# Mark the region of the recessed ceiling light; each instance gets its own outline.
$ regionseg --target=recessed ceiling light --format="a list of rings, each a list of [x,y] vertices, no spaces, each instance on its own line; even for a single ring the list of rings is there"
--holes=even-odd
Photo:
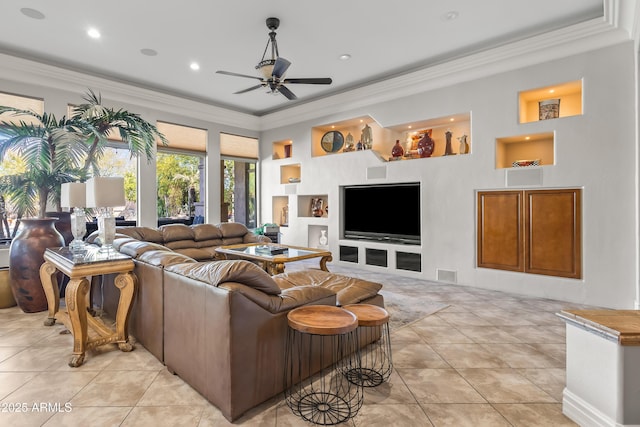
[[[351,56],[350,54],[343,54],[339,56],[339,59],[342,60],[348,60],[352,57]]]
[[[200,68],[199,64],[195,62],[193,62],[190,64],[190,68],[195,71],[199,70]]]
[[[159,53],[155,50],[150,48],[144,48],[140,50],[141,54],[148,56],[155,56]]]
[[[411,129],[413,127],[410,125],[409,124],[408,129]]]
[[[455,118],[450,118],[450,122],[456,121],[455,120]]]
[[[101,37],[101,35],[99,31],[95,28],[91,28],[87,30],[87,32],[88,36],[94,39],[97,39]]]
[[[528,137],[525,137],[525,140],[530,140],[530,136],[526,136]]]
[[[553,93],[556,91],[554,89],[550,89],[549,92],[549,93]]]
[[[41,20],[45,18],[45,15],[41,12],[35,9],[29,8],[21,8],[20,11],[22,14],[30,18],[35,19]]]
[[[450,21],[457,19],[459,16],[459,12],[454,10],[447,12],[443,16],[445,20]]]

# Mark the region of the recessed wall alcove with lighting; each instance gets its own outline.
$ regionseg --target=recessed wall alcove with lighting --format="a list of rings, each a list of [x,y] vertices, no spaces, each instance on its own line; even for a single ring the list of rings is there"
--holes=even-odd
[[[581,79],[569,82],[523,91],[518,94],[519,104],[519,123],[526,123],[540,121],[540,102],[554,99],[559,101],[559,118],[579,115],[583,115],[583,83]]]
[[[383,161],[392,160],[391,152],[395,142],[399,141],[405,153],[401,160],[420,159],[416,145],[420,135],[427,130],[431,130],[431,137],[435,143],[434,153],[429,157],[439,157],[449,155],[469,154],[471,150],[471,114],[469,112],[448,115],[441,117],[404,123],[383,128],[376,120],[369,116],[365,116],[312,127],[312,141],[311,148],[313,157],[337,154],[351,154],[361,152],[356,148],[363,136],[365,127],[369,126],[373,141],[370,148]],[[328,144],[323,138],[327,132],[337,131],[341,133],[344,139],[344,144],[340,146]],[[466,134],[467,149],[463,151],[459,138]],[[447,150],[447,131],[451,132],[449,148]],[[364,149],[360,151],[368,151]]]
[[[554,156],[554,144],[555,136],[554,132],[546,132],[540,133],[496,138],[496,169],[502,168],[523,167],[552,165],[555,163]]]
[[[293,154],[293,142],[290,140],[283,140],[281,141],[276,141],[272,143],[272,160],[291,158]]]

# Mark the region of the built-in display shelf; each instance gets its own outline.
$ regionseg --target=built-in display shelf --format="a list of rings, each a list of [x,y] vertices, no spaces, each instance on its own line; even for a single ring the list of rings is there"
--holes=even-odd
[[[280,169],[280,180],[281,184],[297,183],[301,181],[301,165],[298,163],[294,164],[281,165]]]
[[[519,123],[526,123],[578,115],[583,115],[583,88],[582,79],[523,91],[519,92]],[[557,118],[552,111],[556,108],[551,106],[543,107],[542,113],[540,110],[540,102],[547,103],[548,101],[552,102],[559,101]],[[547,108],[546,113],[544,108]]]
[[[282,227],[287,227],[289,223],[289,196],[272,196],[272,223],[276,223]]]
[[[420,159],[453,155],[466,154],[471,153],[471,113],[461,113],[436,118],[423,120],[386,127],[381,127],[370,115],[318,126],[312,128],[312,157],[334,154],[347,154],[362,151],[373,150],[382,161]],[[418,142],[427,131],[434,141],[433,153],[428,157],[421,157],[418,150]],[[344,140],[344,144],[329,144],[322,139],[330,132],[339,132]],[[403,151],[403,157],[392,158],[392,150],[397,140]],[[368,140],[367,135],[371,135],[372,143],[368,145],[362,141]],[[451,133],[447,141],[447,132]]]
[[[312,224],[308,226],[308,247],[322,249],[329,249],[329,242],[328,225],[316,225]],[[326,238],[326,241],[323,240]]]
[[[505,168],[535,166],[551,165],[555,164],[554,151],[555,136],[554,132],[543,132],[545,133],[527,134],[498,138],[496,140],[496,169]]]
[[[284,140],[282,141],[277,141],[272,143],[272,159],[275,160],[282,159],[286,159],[292,157],[293,153],[293,144],[291,140]]]
[[[328,218],[328,194],[320,194],[318,195],[297,195],[298,205],[298,217],[303,217]]]

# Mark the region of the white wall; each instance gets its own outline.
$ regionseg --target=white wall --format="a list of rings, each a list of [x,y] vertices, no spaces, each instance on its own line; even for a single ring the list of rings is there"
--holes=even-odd
[[[297,194],[329,194],[329,219],[296,218],[295,195],[290,196],[290,227],[283,229],[284,243],[306,245],[308,224],[328,224],[331,249],[336,260],[339,247],[338,190],[340,185],[381,182],[366,179],[366,167],[386,166],[386,182],[421,181],[423,193],[422,232],[422,273],[403,273],[431,280],[436,279],[436,268],[457,271],[457,283],[615,308],[633,308],[635,296],[638,255],[636,247],[636,162],[635,51],[632,41],[609,47],[413,95],[383,103],[366,106],[284,127],[263,131],[261,139],[262,197],[262,220],[271,221],[271,197],[286,194],[285,185],[279,184],[279,169],[282,164],[302,163],[302,180],[294,186]],[[543,187],[583,187],[583,280],[577,280],[475,268],[475,190],[505,188],[505,169],[495,169],[495,138],[500,137],[555,131],[555,165],[543,167]],[[369,114],[385,127],[465,112],[471,112],[471,155],[465,155],[384,163],[369,151],[311,157],[311,127]],[[518,91],[571,81],[583,78],[583,115],[523,124],[518,123]],[[272,141],[293,139],[293,157],[289,159],[271,160]]]

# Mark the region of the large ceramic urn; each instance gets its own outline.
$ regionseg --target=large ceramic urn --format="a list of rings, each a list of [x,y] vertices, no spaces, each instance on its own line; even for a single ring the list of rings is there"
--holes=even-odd
[[[21,230],[12,241],[9,254],[9,263],[11,287],[15,300],[20,308],[27,313],[39,312],[47,310],[47,301],[40,279],[39,270],[44,261],[44,253],[46,248],[64,246],[64,240],[61,234],[56,230],[55,225],[56,218],[46,218],[42,219],[21,219]]]

